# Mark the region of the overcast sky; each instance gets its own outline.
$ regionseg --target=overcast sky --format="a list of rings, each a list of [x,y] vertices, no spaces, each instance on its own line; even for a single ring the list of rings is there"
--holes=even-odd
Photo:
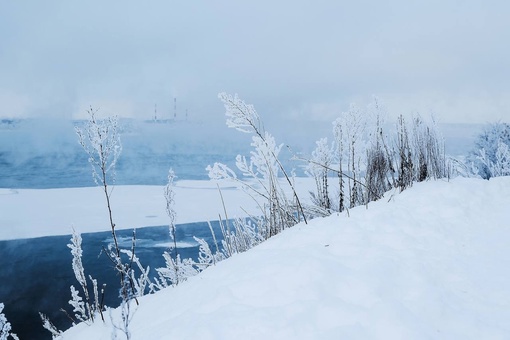
[[[223,119],[223,107],[217,97],[218,92],[238,93],[246,102],[253,103],[263,118],[272,117],[331,121],[353,101],[363,105],[376,94],[392,114],[419,112],[426,114],[433,111],[443,122],[481,123],[500,119],[510,121],[510,1],[340,1],[336,0],[286,1],[183,0],[179,1],[68,1],[6,1],[0,1],[0,117],[44,116],[49,117],[81,117],[90,105],[100,108],[102,112],[149,119],[157,103],[160,118],[169,118],[173,113],[173,97],[177,98],[178,113],[182,118],[186,108],[191,119]]]

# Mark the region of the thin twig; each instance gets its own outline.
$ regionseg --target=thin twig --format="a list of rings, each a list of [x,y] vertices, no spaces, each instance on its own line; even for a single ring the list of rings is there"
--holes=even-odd
[[[382,197],[376,193],[363,183],[357,180],[343,172],[341,172],[338,170],[325,165],[306,158],[300,157],[295,156],[295,159],[298,160],[304,161],[312,164],[320,166],[326,169],[335,173],[340,174],[350,179],[359,184],[371,192],[376,198],[376,199],[380,199]]]

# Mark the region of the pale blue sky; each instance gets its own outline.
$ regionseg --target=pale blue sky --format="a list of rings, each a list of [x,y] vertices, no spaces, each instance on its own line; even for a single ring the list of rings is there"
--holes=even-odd
[[[156,102],[160,118],[166,118],[173,114],[173,98],[177,97],[179,116],[187,108],[191,119],[223,119],[223,109],[216,93],[223,91],[235,93],[254,105],[264,118],[305,119],[331,121],[353,101],[364,104],[375,94],[385,103],[390,113],[433,112],[444,122],[482,123],[499,119],[510,120],[510,25],[508,21],[510,3],[506,1],[338,1],[330,0],[308,1],[116,1],[38,1],[0,1],[0,117],[51,116],[80,117],[91,104],[104,112],[147,119],[152,115]]]

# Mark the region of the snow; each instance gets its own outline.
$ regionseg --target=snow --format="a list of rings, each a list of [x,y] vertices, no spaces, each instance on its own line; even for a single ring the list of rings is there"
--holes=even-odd
[[[47,189],[14,189],[0,188],[0,240],[6,240],[71,234],[73,228],[82,233],[104,231],[109,231],[109,219],[104,194],[101,187],[86,187],[84,188]],[[175,208],[177,213],[176,224],[218,220],[220,214],[224,219],[224,210],[218,187],[220,188],[229,218],[260,214],[257,204],[237,186],[229,181],[184,180],[175,182]],[[128,229],[151,226],[169,225],[163,186],[126,186],[113,186],[111,201],[114,220],[117,229]],[[313,185],[313,180],[309,178],[296,178],[298,193],[305,197]]]
[[[73,226],[79,232],[93,232],[109,230],[107,209],[103,190],[98,187],[51,189],[0,189],[0,205],[2,209],[0,216],[0,240],[71,234]],[[115,186],[111,197],[114,220],[118,229],[128,229],[149,226],[168,225],[169,221],[166,211],[166,203],[163,193],[163,186]],[[177,223],[200,222],[218,219],[218,213],[224,213],[216,181],[177,181],[175,188],[176,195]],[[243,216],[247,214],[239,208],[243,206],[248,212],[254,212],[255,206],[252,200],[243,195],[239,195],[239,190],[227,183],[220,183],[221,192],[232,216]]]
[[[283,232],[251,250],[226,260],[179,285],[142,298],[130,325],[132,339],[443,339],[504,339],[510,334],[510,247],[510,211],[510,176],[486,180],[458,178],[452,181],[434,181],[417,184],[402,193],[390,192],[381,200],[338,215],[312,220],[308,225],[300,224]],[[120,324],[119,310],[113,310],[105,323],[97,322],[91,326],[81,324],[65,332],[64,340],[111,339],[111,323]]]

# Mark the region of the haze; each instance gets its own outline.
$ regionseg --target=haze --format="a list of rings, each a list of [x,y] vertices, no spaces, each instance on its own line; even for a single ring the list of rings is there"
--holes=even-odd
[[[174,113],[173,102],[176,97],[178,118],[184,119],[186,110],[190,120],[206,121],[223,119],[223,107],[217,97],[218,92],[238,93],[246,102],[253,103],[264,119],[303,121],[331,121],[353,101],[364,104],[375,94],[384,102],[392,115],[415,112],[434,113],[445,123],[481,123],[510,118],[509,23],[510,4],[505,1],[291,1],[96,1],[3,1],[0,7],[0,118],[45,117],[82,118],[90,105],[101,109],[102,113],[147,119],[154,115],[155,104],[159,118],[171,118]]]

